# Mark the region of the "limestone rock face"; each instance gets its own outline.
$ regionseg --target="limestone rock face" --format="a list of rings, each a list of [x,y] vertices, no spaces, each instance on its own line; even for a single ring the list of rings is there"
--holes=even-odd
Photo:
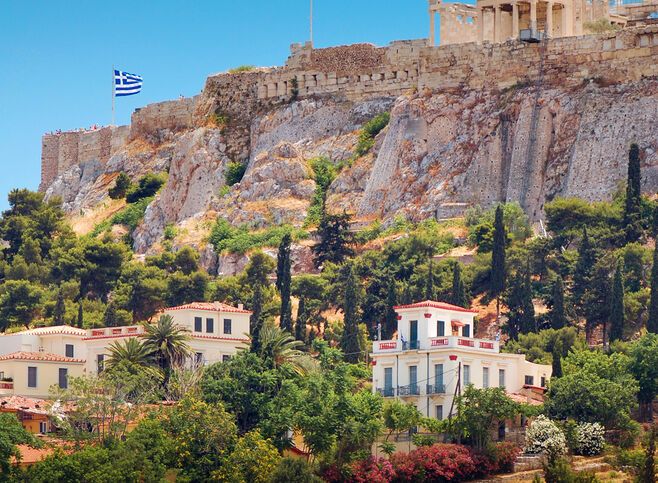
[[[224,153],[225,146],[220,131],[215,129],[199,128],[181,136],[174,145],[167,183],[147,209],[142,223],[133,234],[134,248],[138,253],[146,252],[162,236],[165,226],[170,223],[175,224],[206,212],[213,198],[225,183],[224,173],[230,160]]]

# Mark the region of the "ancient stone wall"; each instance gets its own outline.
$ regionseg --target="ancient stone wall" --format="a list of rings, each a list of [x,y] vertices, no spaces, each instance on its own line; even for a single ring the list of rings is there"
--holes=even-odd
[[[177,131],[193,127],[193,118],[197,97],[183,98],[178,100],[168,101],[151,104],[139,109],[135,110],[131,117],[130,138],[131,140],[159,130],[167,129],[165,130]]]

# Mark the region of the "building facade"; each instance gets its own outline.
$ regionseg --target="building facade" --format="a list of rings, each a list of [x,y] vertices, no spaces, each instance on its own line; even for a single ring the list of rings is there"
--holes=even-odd
[[[525,360],[525,355],[501,353],[498,341],[473,338],[475,311],[440,302],[427,301],[394,308],[398,315],[398,339],[374,342],[372,355],[373,373],[373,390],[388,398],[397,398],[416,405],[424,416],[445,419],[454,411],[453,402],[457,393],[469,384],[478,388],[501,387],[518,401],[529,388],[545,388],[551,374],[551,366],[531,363]]]
[[[48,397],[51,387],[68,388],[68,378],[101,372],[111,344],[130,338],[141,337],[144,332],[144,325],[130,326],[92,329],[86,330],[68,326],[55,326],[32,329],[10,334],[0,334],[0,395],[16,395],[38,398]],[[224,361],[246,347],[249,341],[249,320],[251,313],[240,306],[234,307],[218,302],[199,302],[166,309],[162,312],[172,316],[176,325],[188,332],[190,336],[189,345],[192,352],[191,364],[209,364]]]

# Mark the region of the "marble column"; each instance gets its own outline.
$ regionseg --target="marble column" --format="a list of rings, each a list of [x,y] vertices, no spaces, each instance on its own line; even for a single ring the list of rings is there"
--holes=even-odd
[[[512,38],[517,39],[519,36],[519,13],[517,0],[512,3]]]
[[[435,43],[435,15],[436,17],[435,11],[430,9],[429,13],[430,17],[430,26],[429,45],[434,47]]]
[[[477,19],[476,20],[477,24],[477,28],[478,40],[481,44],[484,40],[484,18],[485,12],[484,8],[480,8],[478,11]]]
[[[502,10],[500,4],[493,7],[495,11],[494,22],[494,41],[498,43],[503,42],[502,33]]]
[[[546,16],[545,33],[549,38],[553,37],[553,1],[548,1],[546,5]]]
[[[530,28],[532,32],[533,36],[537,34],[537,0],[531,0],[530,3]]]

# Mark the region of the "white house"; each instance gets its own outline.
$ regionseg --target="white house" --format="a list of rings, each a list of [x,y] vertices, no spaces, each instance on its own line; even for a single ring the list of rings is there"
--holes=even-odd
[[[371,356],[373,367],[373,389],[387,398],[398,398],[407,402],[413,402],[426,417],[448,418],[458,386],[463,389],[470,383],[479,388],[504,387],[508,394],[517,395],[525,389],[544,388],[551,374],[551,366],[527,362],[524,355],[500,353],[498,341],[473,338],[475,311],[445,303],[432,301],[426,301],[395,307],[398,317],[398,339],[374,342]]]
[[[39,328],[8,334],[0,334],[0,395],[16,395],[46,398],[52,385],[67,388],[69,376],[98,373],[103,367],[104,360],[109,354],[109,347],[113,342],[141,336],[145,330],[142,325],[84,330],[68,326],[56,326]],[[193,359],[196,363],[209,364],[226,360],[247,346],[250,327],[249,320],[251,313],[240,306],[234,307],[218,302],[197,302],[176,307],[166,308],[163,313],[172,316],[176,325],[185,329],[190,335],[189,345],[193,353]]]

